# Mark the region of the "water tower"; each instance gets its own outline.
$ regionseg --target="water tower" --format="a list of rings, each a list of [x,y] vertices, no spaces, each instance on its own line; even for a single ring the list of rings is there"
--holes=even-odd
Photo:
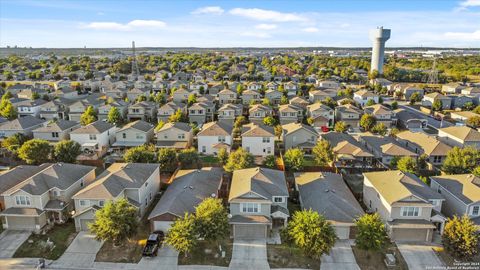
[[[370,72],[377,70],[379,74],[383,74],[384,53],[385,49],[385,43],[390,37],[391,29],[383,29],[383,27],[378,27],[378,28],[370,31],[370,38],[373,43],[372,51],[371,68]]]

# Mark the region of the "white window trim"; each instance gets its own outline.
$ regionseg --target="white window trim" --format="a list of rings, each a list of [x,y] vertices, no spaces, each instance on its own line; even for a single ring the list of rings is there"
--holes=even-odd
[[[15,198],[15,204],[21,206],[30,206],[31,204],[31,200],[29,196],[23,195],[16,195]],[[24,200],[25,204],[22,204],[21,202],[21,198],[25,199]]]
[[[400,216],[405,217],[417,217],[421,216],[421,209],[422,209],[421,207],[413,206],[407,206],[405,207],[401,207],[400,212]],[[419,214],[410,216],[408,215],[404,215],[404,210],[407,208],[414,208],[413,213],[415,213],[415,208],[418,208],[418,213]],[[408,211],[407,212],[408,214]]]
[[[241,203],[240,206],[240,212],[243,213],[260,213],[261,211],[261,205],[258,203],[251,203],[247,202],[245,203]],[[250,209],[249,205],[253,206],[251,207],[253,211],[248,211],[249,207]],[[255,212],[255,207],[258,210],[256,211]],[[245,209],[247,211],[244,211],[244,207]]]
[[[480,206],[478,205],[474,205],[476,206],[472,206],[471,208],[470,215],[472,216],[476,216],[474,217],[479,216],[480,216]],[[478,210],[477,215],[474,215],[474,208],[476,208],[477,206]]]
[[[90,201],[88,200],[79,200],[79,204],[80,206],[84,206],[86,207],[90,206]]]

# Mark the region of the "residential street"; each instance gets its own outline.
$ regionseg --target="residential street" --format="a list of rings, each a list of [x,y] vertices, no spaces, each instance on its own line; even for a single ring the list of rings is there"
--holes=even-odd
[[[338,240],[335,245],[331,250],[330,255],[326,255],[322,256],[321,261],[320,269],[323,270],[360,270],[360,269],[356,262],[352,249],[351,250],[352,241],[348,240]]]
[[[396,243],[403,257],[407,263],[409,270],[415,270],[436,269],[440,269],[444,266],[439,258],[432,249],[432,246],[428,245],[410,244],[406,244]]]
[[[270,269],[267,259],[266,241],[265,239],[257,240],[242,240],[234,239],[232,258],[228,269],[235,270],[248,270],[246,269],[265,270]]]

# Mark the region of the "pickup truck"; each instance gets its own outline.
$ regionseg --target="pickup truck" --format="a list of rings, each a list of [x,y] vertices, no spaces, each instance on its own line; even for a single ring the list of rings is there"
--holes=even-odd
[[[146,243],[142,253],[143,257],[144,256],[152,257],[157,255],[158,250],[160,247],[164,239],[164,233],[160,231],[159,232],[155,232],[149,235],[149,236]]]

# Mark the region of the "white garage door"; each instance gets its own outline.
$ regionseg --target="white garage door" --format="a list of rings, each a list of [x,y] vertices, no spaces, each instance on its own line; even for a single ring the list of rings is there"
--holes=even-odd
[[[234,238],[239,239],[257,239],[266,238],[267,229],[267,225],[259,224],[250,225],[238,224],[239,225],[234,225]]]
[[[8,216],[6,217],[8,225],[8,228],[14,230],[35,230],[36,226],[35,218],[33,217],[24,217],[12,216]]]
[[[171,226],[173,222],[169,221],[154,221],[153,226],[153,231],[163,231],[165,234],[168,231]]]
[[[338,238],[341,239],[349,239],[350,229],[350,227],[340,226],[334,226],[334,228]]]
[[[83,231],[88,231],[89,229],[88,224],[89,224],[95,221],[92,219],[80,219],[80,229]]]

